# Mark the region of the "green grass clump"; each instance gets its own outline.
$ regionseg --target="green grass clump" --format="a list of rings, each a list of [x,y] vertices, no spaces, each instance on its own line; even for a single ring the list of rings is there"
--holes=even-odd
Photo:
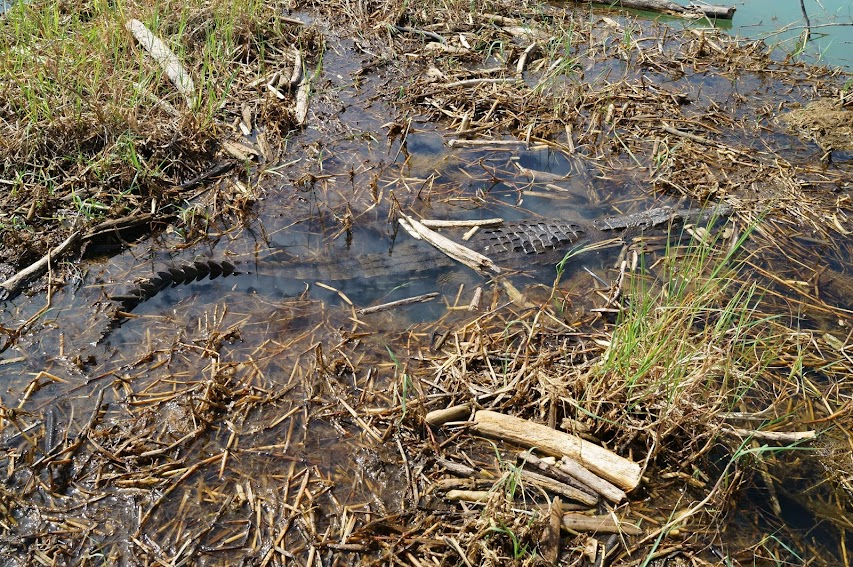
[[[761,313],[761,299],[756,284],[743,277],[742,245],[744,236],[732,243],[708,243],[695,239],[687,246],[670,249],[660,265],[653,267],[657,277],[644,270],[627,278],[624,307],[607,347],[593,371],[587,393],[587,410],[609,421],[661,435],[661,439],[674,432],[693,431],[697,442],[706,438],[717,422],[719,413],[738,410],[744,404],[763,403],[761,380],[773,372],[771,365],[781,350],[787,347],[784,336],[776,333],[773,326],[774,317]]]
[[[270,72],[270,60],[278,60],[295,38],[284,30],[275,6],[251,0],[190,2],[41,0],[16,3],[0,21],[0,174],[8,191],[1,205],[7,230],[12,218],[26,215],[26,226],[34,232],[83,219],[122,215],[138,208],[145,210],[172,200],[170,189],[209,166],[242,104],[267,94],[263,89],[237,94],[235,90]],[[130,18],[138,19],[175,52],[196,85],[196,96],[188,105],[159,68],[124,26]]]

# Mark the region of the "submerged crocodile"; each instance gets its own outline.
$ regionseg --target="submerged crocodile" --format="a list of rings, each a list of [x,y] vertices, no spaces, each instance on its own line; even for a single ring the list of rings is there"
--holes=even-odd
[[[532,265],[554,264],[559,261],[571,245],[581,242],[601,240],[614,231],[633,229],[643,230],[673,222],[705,222],[730,215],[732,209],[725,204],[704,209],[678,209],[669,207],[657,208],[633,214],[614,216],[592,221],[528,220],[507,222],[497,227],[482,228],[463,245],[486,256],[499,266],[522,269]],[[457,266],[457,262],[425,244],[415,240],[395,245],[392,254],[368,254],[348,257],[345,261],[317,259],[310,262],[300,259],[281,250],[275,250],[268,256],[259,260],[254,258],[245,264],[257,269],[258,265],[267,263],[276,265],[281,277],[293,280],[303,279],[336,281],[387,276],[394,274],[421,273],[444,267]],[[168,287],[191,283],[206,278],[212,279],[233,274],[244,273],[243,264],[238,260],[199,259],[193,262],[169,267],[151,277],[137,281],[128,292],[110,297],[124,311],[129,311]]]

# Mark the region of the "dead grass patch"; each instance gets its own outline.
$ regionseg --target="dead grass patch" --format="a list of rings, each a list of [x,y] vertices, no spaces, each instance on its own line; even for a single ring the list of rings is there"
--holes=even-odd
[[[0,47],[5,55],[0,62],[0,163],[4,189],[0,227],[4,253],[0,261],[19,264],[41,256],[75,228],[85,227],[104,219],[151,211],[168,221],[189,205],[182,201],[192,197],[184,183],[234,156],[223,151],[223,141],[251,139],[242,144],[261,147],[246,160],[273,160],[294,125],[292,93],[287,90],[284,102],[267,85],[275,72],[291,74],[295,45],[313,58],[321,41],[316,32],[285,18],[279,5],[250,2],[139,3],[45,1],[15,4],[0,22]],[[128,18],[140,19],[173,50],[197,86],[193,100],[184,100],[124,26]]]

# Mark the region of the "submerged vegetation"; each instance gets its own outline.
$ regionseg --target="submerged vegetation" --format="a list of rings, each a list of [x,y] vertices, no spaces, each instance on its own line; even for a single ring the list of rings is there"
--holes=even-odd
[[[3,303],[0,352],[0,555],[14,565],[93,564],[520,565],[847,564],[853,492],[851,314],[851,163],[844,147],[805,108],[832,109],[833,125],[850,121],[849,85],[837,71],[774,60],[762,44],[735,41],[701,25],[668,26],[586,6],[501,2],[412,4],[397,2],[102,2],[40,0],[17,4],[0,19],[0,259],[5,276],[42,257],[46,274],[26,296]],[[265,276],[265,253],[293,260],[379,251],[393,262],[399,217],[565,217],[639,210],[678,199],[730,205],[733,217],[580,242],[543,277],[522,260],[474,283],[444,272],[430,284],[391,271],[350,286],[297,279],[285,262]],[[127,26],[136,19],[171,50],[195,86],[182,92]],[[422,284],[441,289],[444,301],[423,312],[390,301]],[[114,290],[144,281],[158,297],[128,314]],[[62,256],[45,255],[75,233]],[[229,266],[227,283],[210,280]]]

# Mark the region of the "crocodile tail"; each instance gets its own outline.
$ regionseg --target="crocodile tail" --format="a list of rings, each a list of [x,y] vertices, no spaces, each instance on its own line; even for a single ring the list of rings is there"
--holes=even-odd
[[[686,223],[706,222],[715,219],[725,218],[732,213],[732,208],[726,204],[720,204],[715,206],[703,209],[696,208],[690,209],[677,209],[673,207],[663,207],[651,209],[632,214],[613,216],[594,221],[594,226],[600,230],[616,230],[636,228],[643,229],[651,228],[675,221]]]
[[[111,300],[120,306],[121,311],[130,312],[141,303],[151,299],[167,287],[187,284],[207,278],[214,279],[239,273],[235,264],[225,260],[220,261],[209,259],[204,259],[169,268],[165,271],[158,272],[154,277],[140,279],[130,290],[122,294],[110,296]]]

